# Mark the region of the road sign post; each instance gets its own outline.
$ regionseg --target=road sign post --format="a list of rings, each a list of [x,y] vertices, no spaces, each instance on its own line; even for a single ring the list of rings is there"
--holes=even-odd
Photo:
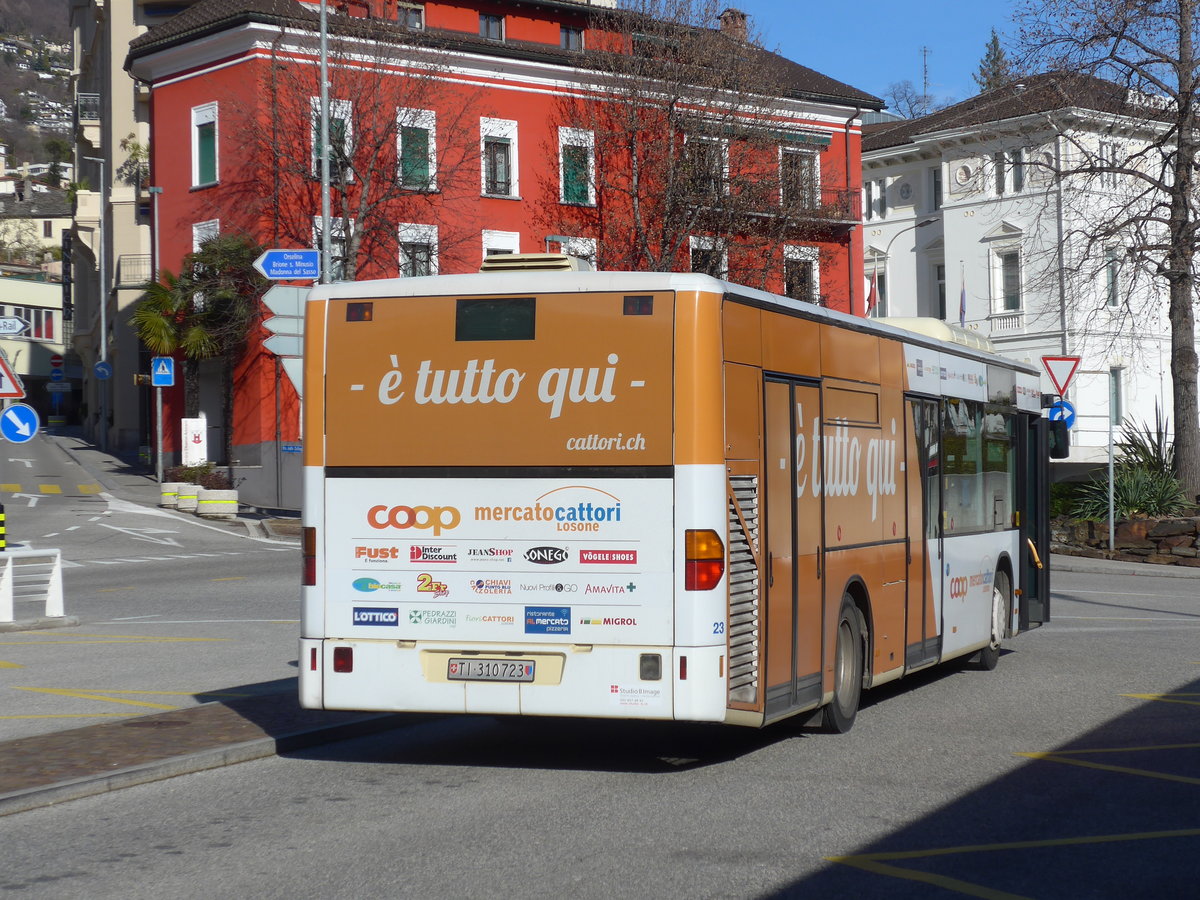
[[[1042,363],[1060,396],[1065,396],[1071,381],[1078,369],[1082,358],[1078,356],[1042,356]]]
[[[264,347],[279,357],[284,370],[299,396],[303,399],[301,363],[304,328],[303,312],[308,289],[281,285],[277,285],[268,290],[262,299],[264,304],[274,314],[263,321],[265,328],[273,334],[264,341]]]
[[[175,378],[175,360],[171,357],[153,357],[151,361],[151,384],[155,389],[156,425],[156,476],[159,483],[163,483],[163,411],[162,388],[174,386]]]
[[[13,443],[27,443],[38,433],[40,422],[37,412],[31,407],[25,404],[18,403],[6,408],[0,416],[0,433],[4,438]]]

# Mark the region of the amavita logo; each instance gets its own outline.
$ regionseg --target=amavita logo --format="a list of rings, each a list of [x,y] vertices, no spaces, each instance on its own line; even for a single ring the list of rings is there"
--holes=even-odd
[[[585,564],[637,564],[637,550],[580,550],[579,562]]]
[[[409,562],[446,563],[457,563],[457,553],[454,547],[412,545],[410,549]]]
[[[441,507],[419,506],[415,507],[378,505],[370,508],[367,513],[367,523],[375,529],[393,528],[398,529],[415,528],[421,530],[432,529],[434,535],[439,536],[443,530],[450,530],[456,527],[462,518],[460,513],[455,507]]]

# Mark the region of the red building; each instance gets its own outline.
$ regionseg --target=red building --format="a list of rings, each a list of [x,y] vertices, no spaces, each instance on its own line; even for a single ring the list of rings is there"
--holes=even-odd
[[[592,258],[598,268],[699,270],[861,315],[860,114],[881,106],[880,100],[745,42],[746,16],[727,9],[717,29],[681,28],[619,12],[595,0],[427,0],[330,3],[328,22],[330,192],[334,279],[357,279],[475,271],[485,254],[561,250]],[[320,247],[319,6],[294,0],[203,0],[133,41],[126,68],[151,91],[151,182],[159,187],[158,257],[162,267],[176,272],[183,257],[215,233],[243,232],[266,248]],[[234,378],[232,457],[246,501],[265,506],[298,506],[293,467],[298,467],[298,396],[262,344],[261,328],[249,337]],[[222,420],[213,364],[201,393],[209,421]]]

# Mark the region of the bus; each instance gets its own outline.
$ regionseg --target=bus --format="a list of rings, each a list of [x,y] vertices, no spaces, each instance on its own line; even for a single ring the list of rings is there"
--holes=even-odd
[[[985,670],[998,664],[1002,642],[1049,619],[1047,496],[1051,433],[1036,368],[996,355],[969,332],[921,320],[891,326],[697,274],[528,269],[525,257],[506,257],[480,273],[317,285],[306,302],[303,435],[303,572],[299,691],[302,707],[317,709],[633,718],[761,726],[795,715],[839,733],[852,727],[863,691],[948,660],[975,655]]]

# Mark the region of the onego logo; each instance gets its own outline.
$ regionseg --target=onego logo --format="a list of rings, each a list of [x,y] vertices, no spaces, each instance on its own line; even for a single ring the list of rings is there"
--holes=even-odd
[[[440,535],[443,529],[447,530],[455,528],[459,524],[461,517],[460,513],[455,507],[438,507],[420,506],[416,507],[400,506],[388,507],[384,505],[370,507],[367,514],[368,525],[376,529],[394,528],[399,529],[432,529],[435,536]]]
[[[530,562],[542,565],[558,564],[566,561],[570,555],[565,548],[548,546],[529,548],[524,554],[524,558]]]
[[[353,624],[358,625],[381,626],[399,626],[398,610],[386,608],[364,608],[354,607],[353,612]]]

